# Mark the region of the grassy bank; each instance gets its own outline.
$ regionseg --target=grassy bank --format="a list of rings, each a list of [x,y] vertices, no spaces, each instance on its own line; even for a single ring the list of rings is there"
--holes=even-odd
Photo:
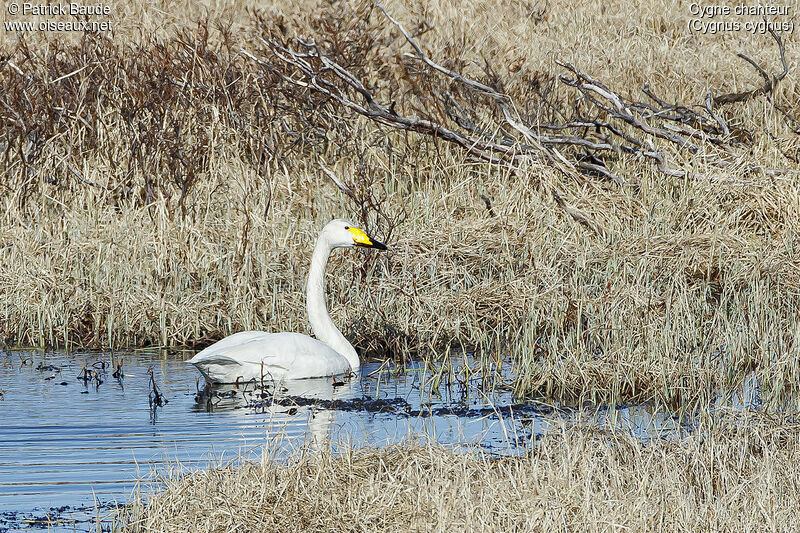
[[[471,454],[458,454],[436,447],[349,451],[336,458],[326,451],[309,454],[287,465],[271,462],[205,471],[167,482],[167,487],[145,505],[140,501],[131,508],[130,531],[228,531],[232,529],[294,531],[760,531],[788,531],[798,510],[797,486],[800,433],[796,425],[751,419],[747,424],[725,423],[679,442],[660,442],[646,447],[630,436],[573,430],[541,439],[533,453],[522,458],[494,458]]]
[[[402,54],[414,51],[395,25],[370,4],[309,2],[293,7],[275,1],[252,13],[245,4],[164,3],[160,6],[112,3],[112,11],[146,20],[143,30],[120,15],[114,34],[3,36],[0,66],[0,172],[0,332],[6,344],[112,348],[147,345],[202,346],[237,330],[260,329],[308,332],[303,303],[304,279],[316,231],[334,215],[356,218],[393,249],[384,256],[342,252],[333,256],[328,282],[334,319],[364,354],[400,359],[424,352],[444,360],[452,347],[475,350],[487,361],[510,355],[517,364],[519,393],[568,401],[620,402],[654,400],[673,406],[705,405],[719,389],[736,389],[750,372],[757,372],[768,406],[795,395],[800,387],[798,295],[798,125],[787,111],[800,108],[795,35],[783,34],[788,72],[769,92],[715,107],[728,129],[704,122],[683,136],[701,148],[694,152],[629,124],[614,125],[626,135],[662,154],[676,176],[639,151],[605,150],[584,161],[585,146],[561,146],[558,159],[552,147],[536,152],[502,117],[492,100]],[[735,55],[742,51],[770,73],[781,71],[777,44],[769,35],[689,33],[690,7],[668,2],[641,5],[578,3],[495,5],[453,1],[435,8],[389,2],[386,6],[434,61],[509,95],[518,120],[537,128],[576,120],[575,110],[595,121],[618,120],[590,105],[588,97],[557,77],[571,73],[553,62],[567,61],[625,98],[641,101],[645,81],[662,100],[702,111],[706,97],[750,90],[764,83],[757,71]],[[401,130],[357,113],[328,96],[291,83],[307,79],[265,43],[298,47],[297,35],[316,42],[399,116],[424,118],[499,146],[492,161],[444,138]],[[350,190],[346,194],[320,168],[329,167]],[[360,94],[338,81],[341,94],[359,103]],[[503,153],[503,146],[535,155],[521,159]]]

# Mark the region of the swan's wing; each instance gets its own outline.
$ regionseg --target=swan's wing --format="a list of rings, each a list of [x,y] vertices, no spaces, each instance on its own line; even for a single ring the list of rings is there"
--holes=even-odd
[[[277,334],[260,331],[245,331],[230,335],[218,341],[196,354],[189,362],[199,357],[213,353],[221,352],[227,348],[233,347],[255,341],[267,341],[272,336]]]
[[[334,375],[344,373],[349,369],[349,365],[344,357],[322,342],[304,335],[292,333],[241,332],[227,337],[203,350],[187,362],[194,364],[208,380],[213,382],[230,383],[239,380],[248,381],[253,378],[260,380],[262,376],[266,379],[296,379]]]

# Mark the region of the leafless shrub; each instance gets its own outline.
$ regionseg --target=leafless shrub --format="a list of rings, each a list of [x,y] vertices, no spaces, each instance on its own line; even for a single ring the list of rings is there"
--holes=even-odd
[[[219,135],[235,135],[244,153],[257,164],[263,164],[274,150],[265,132],[274,119],[275,108],[250,86],[253,67],[234,51],[235,41],[223,25],[217,28],[223,40],[212,45],[208,20],[199,22],[193,30],[183,30],[167,43],[152,39],[137,45],[120,45],[101,33],[86,33],[78,45],[54,39],[46,50],[33,51],[22,38],[8,54],[0,78],[0,121],[6,125],[0,133],[0,166],[5,172],[8,188],[21,187],[20,202],[25,202],[32,192],[46,186],[64,188],[72,183],[107,190],[116,201],[133,200],[135,205],[148,205],[159,195],[166,199],[171,212],[175,207],[186,216],[187,198],[200,177],[209,170],[209,154],[220,141]],[[94,182],[84,177],[78,161],[84,152],[103,152],[110,170],[105,183]],[[57,175],[40,175],[45,160],[62,171]],[[107,139],[118,121],[124,125],[121,139]],[[214,126],[224,125],[223,133]]]

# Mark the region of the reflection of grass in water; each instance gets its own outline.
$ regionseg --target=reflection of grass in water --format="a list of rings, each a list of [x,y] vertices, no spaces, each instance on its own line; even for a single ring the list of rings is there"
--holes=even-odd
[[[436,445],[425,447],[400,446],[381,449],[344,449],[335,455],[327,451],[306,453],[287,464],[272,459],[256,464],[209,470],[169,480],[165,492],[134,501],[127,516],[131,531],[227,530],[366,531],[609,531],[609,524],[635,531],[733,531],[790,528],[799,510],[795,487],[800,461],[800,432],[795,424],[781,424],[773,419],[727,420],[678,442],[657,441],[647,446],[624,434],[572,429],[540,439],[534,451],[523,458],[500,458],[477,454],[457,454]]]
[[[768,408],[797,392],[800,384],[795,236],[798,232],[797,193],[791,181],[750,174],[750,185],[666,178],[649,164],[620,153],[606,161],[618,175],[638,181],[637,187],[615,187],[589,176],[575,184],[538,161],[516,177],[494,166],[467,160],[460,149],[424,138],[387,131],[318,100],[301,100],[238,50],[262,54],[250,32],[258,23],[236,6],[220,15],[233,31],[187,19],[203,11],[201,1],[183,13],[138,12],[161,41],[136,38],[137,30],[122,23],[114,39],[94,34],[75,47],[38,34],[17,47],[4,35],[3,51],[15,64],[2,70],[0,96],[16,113],[3,114],[0,161],[4,182],[0,231],[0,334],[7,343],[77,347],[203,345],[232,332],[250,329],[308,331],[303,302],[304,279],[316,230],[336,214],[364,215],[380,239],[391,228],[378,212],[406,221],[394,228],[387,257],[334,254],[329,282],[334,320],[351,333],[359,350],[402,360],[412,353],[450,354],[450,348],[467,348],[488,363],[506,353],[516,362],[516,390],[524,395],[598,404],[648,401],[689,410],[708,404],[718,390],[735,390],[750,371],[757,373]],[[389,7],[410,28],[420,21],[418,40],[435,60],[484,80],[484,57],[516,102],[531,102],[530,114],[571,116],[574,107],[562,88],[549,93],[550,104],[540,107],[542,91],[555,77],[551,58],[581,58],[581,67],[621,91],[637,95],[645,80],[669,102],[702,102],[708,87],[734,89],[743,67],[724,35],[702,36],[702,46],[685,36],[683,8],[667,1],[640,9],[558,0],[542,10],[456,1],[444,6]],[[406,68],[390,24],[364,25],[348,6],[325,7],[308,0],[297,5],[278,5],[285,31],[340,43],[379,96],[407,114],[426,104],[415,97],[451,88],[424,84]],[[734,147],[732,172],[747,162],[797,168],[797,146],[784,121],[760,99],[723,109],[728,120],[755,133],[751,143]],[[606,228],[606,238],[591,234],[563,215],[548,192],[553,185],[567,192],[571,203]],[[321,159],[356,192],[369,190],[380,209],[362,213],[317,168]],[[774,56],[773,41],[748,39],[749,53],[766,65]],[[779,85],[783,107],[797,109],[797,80],[791,74]],[[701,173],[721,172],[699,158],[682,162]]]

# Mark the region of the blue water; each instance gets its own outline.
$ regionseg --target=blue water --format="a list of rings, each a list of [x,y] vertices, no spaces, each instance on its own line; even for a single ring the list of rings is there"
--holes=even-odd
[[[674,438],[690,430],[665,413],[654,413],[644,406],[588,411],[533,404],[515,405],[509,388],[512,377],[489,367],[484,375],[473,360],[457,358],[448,370],[430,369],[422,362],[401,369],[375,363],[364,364],[358,377],[335,387],[332,379],[302,381],[278,391],[225,387],[198,395],[198,372],[185,362],[193,353],[136,352],[120,354],[0,352],[0,531],[47,529],[55,531],[88,531],[107,521],[115,506],[127,502],[138,485],[146,489],[177,468],[183,471],[247,459],[260,460],[266,453],[285,458],[302,448],[334,445],[376,446],[413,440],[430,440],[463,448],[480,447],[499,454],[524,453],[539,436],[575,423],[626,429],[641,438]],[[166,403],[154,406],[149,370]],[[123,379],[112,378],[115,363],[123,359]],[[78,378],[86,368],[103,382]],[[60,519],[58,523],[47,523],[47,517]],[[463,365],[472,367],[468,379]]]

